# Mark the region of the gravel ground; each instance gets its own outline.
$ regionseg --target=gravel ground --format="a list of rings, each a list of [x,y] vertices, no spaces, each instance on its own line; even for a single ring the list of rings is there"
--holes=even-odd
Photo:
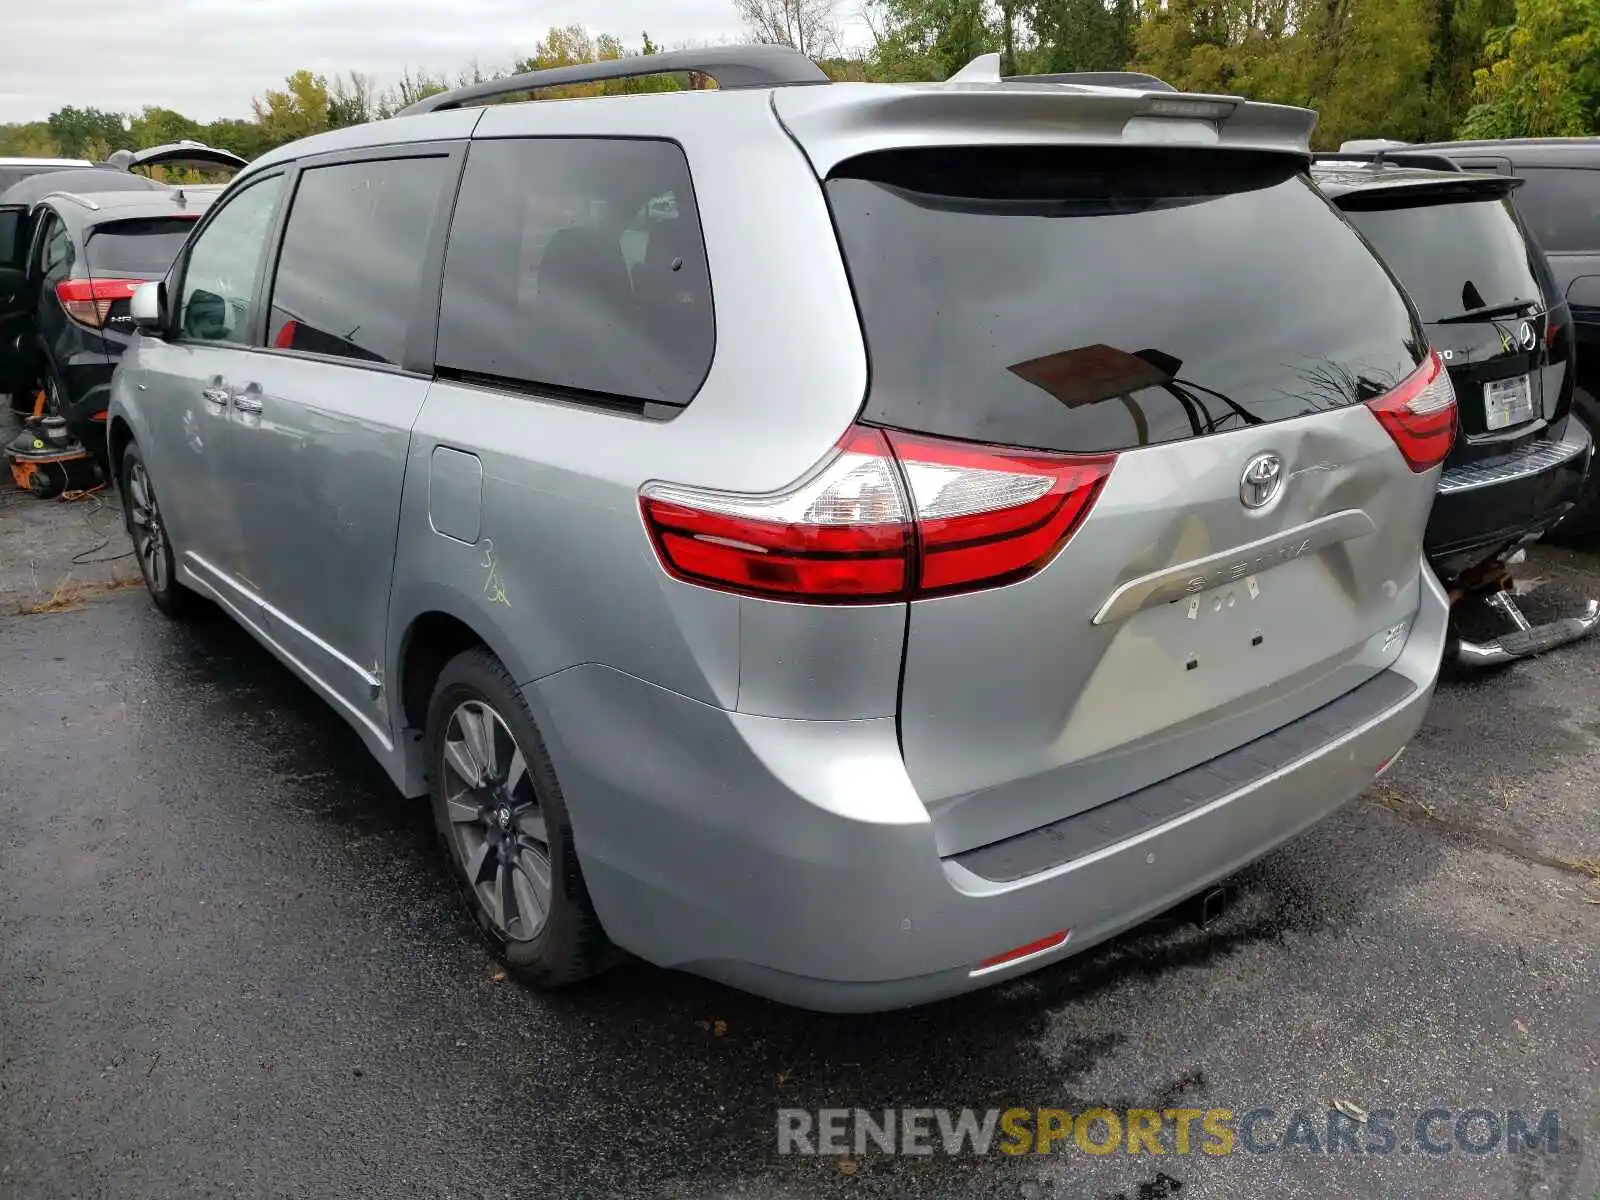
[[[334,714],[224,618],[170,624],[133,588],[131,559],[85,566],[68,562],[109,535],[97,558],[125,549],[108,509],[0,498],[0,1197],[262,1196],[991,1197],[1596,1197],[1600,1187],[1600,757],[1600,638],[1505,671],[1443,685],[1424,731],[1391,774],[1363,798],[1239,876],[1231,909],[1203,928],[1177,913],[1018,983],[907,1013],[841,1019],[787,1010],[695,979],[633,965],[561,995],[541,996],[505,980],[450,901],[423,806],[403,802]],[[1396,1110],[1400,1145],[1390,1154],[1264,1152],[1088,1155],[1067,1139],[1053,1154],[778,1156],[777,1109],[839,1107],[1275,1109],[1256,1137],[1265,1142],[1300,1108],[1322,1126],[1336,1101],[1352,1111]],[[1559,1113],[1557,1152],[1419,1154],[1410,1137],[1416,1115],[1430,1107]],[[1556,611],[1600,590],[1600,556],[1538,549],[1524,568],[1534,611]]]

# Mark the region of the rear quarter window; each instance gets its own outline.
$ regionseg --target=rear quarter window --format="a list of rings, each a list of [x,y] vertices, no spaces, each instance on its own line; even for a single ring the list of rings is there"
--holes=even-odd
[[[695,396],[709,369],[716,335],[705,249],[686,160],[680,147],[665,141],[626,139],[506,139],[474,142],[469,152],[446,255],[437,354],[439,369],[462,376],[580,399],[617,399],[684,406]]]
[[[896,151],[845,163],[825,185],[868,339],[873,378],[864,416],[878,423],[945,436],[1065,451],[1104,451],[1172,441],[1306,415],[1359,402],[1392,387],[1420,362],[1424,340],[1404,297],[1370,250],[1311,185],[1298,162],[1279,156],[1073,147]]]
[[[1516,172],[1526,181],[1516,194],[1515,202],[1540,246],[1547,251],[1600,253],[1600,169],[1564,169],[1527,167]]]

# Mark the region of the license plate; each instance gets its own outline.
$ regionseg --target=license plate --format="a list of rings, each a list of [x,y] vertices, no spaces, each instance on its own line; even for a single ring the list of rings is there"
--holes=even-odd
[[[1531,376],[1523,375],[1514,378],[1492,381],[1484,384],[1484,400],[1487,431],[1493,431],[1531,420],[1534,414]]]

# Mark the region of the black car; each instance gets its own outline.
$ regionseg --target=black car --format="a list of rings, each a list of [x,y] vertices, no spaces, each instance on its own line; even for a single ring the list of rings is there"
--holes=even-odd
[[[1591,430],[1600,429],[1600,137],[1534,138],[1418,144],[1394,143],[1349,143],[1350,148],[1382,146],[1385,156],[1397,163],[1443,162],[1467,171],[1490,172],[1523,180],[1513,200],[1533,237],[1545,253],[1559,292],[1568,301],[1577,343],[1575,409]],[[1594,474],[1584,499],[1555,532],[1567,538],[1600,534],[1600,473]]]
[[[1444,468],[1424,547],[1440,580],[1456,595],[1488,597],[1519,629],[1488,651],[1491,661],[1546,649],[1593,627],[1594,613],[1539,630],[1528,629],[1505,590],[1505,562],[1520,546],[1554,527],[1582,497],[1594,449],[1585,423],[1573,418],[1575,336],[1570,308],[1545,259],[1510,200],[1521,181],[1513,177],[1399,165],[1380,156],[1362,161],[1319,161],[1312,170],[1315,181],[1377,250],[1418,307],[1432,345],[1444,357],[1457,398],[1460,428]]]
[[[47,412],[64,417],[72,434],[99,457],[104,453],[103,423],[112,371],[134,332],[128,302],[138,283],[163,277],[196,221],[213,200],[210,194],[187,195],[183,190],[147,181],[133,188],[134,175],[97,169],[60,173],[24,181],[0,194],[0,389],[18,399],[45,393]],[[74,180],[109,186],[114,180],[119,190],[82,191],[50,190],[34,201],[31,191]]]

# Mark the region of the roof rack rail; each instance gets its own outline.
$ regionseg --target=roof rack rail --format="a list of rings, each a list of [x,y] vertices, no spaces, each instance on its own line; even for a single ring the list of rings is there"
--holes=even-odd
[[[424,98],[404,108],[399,117],[464,107],[500,97],[548,88],[677,72],[691,72],[709,76],[724,90],[830,83],[830,78],[812,60],[790,47],[770,45],[740,45],[678,50],[534,71],[467,86]]]
[[[1095,71],[1091,72],[1071,72],[1008,76],[1004,78],[1004,82],[1021,83],[1061,83],[1087,86],[1118,87],[1148,90],[1178,91],[1173,85],[1151,74],[1128,71]]]
[[[67,200],[93,211],[98,211],[100,207],[96,202],[82,195],[65,191],[53,191],[45,195],[42,200],[59,198]]]
[[[1318,152],[1313,155],[1313,162],[1364,162],[1374,166],[1387,164],[1419,167],[1460,173],[1465,170],[1459,162],[1445,155],[1423,150],[1412,150],[1404,145],[1367,150],[1343,150],[1335,152]]]

